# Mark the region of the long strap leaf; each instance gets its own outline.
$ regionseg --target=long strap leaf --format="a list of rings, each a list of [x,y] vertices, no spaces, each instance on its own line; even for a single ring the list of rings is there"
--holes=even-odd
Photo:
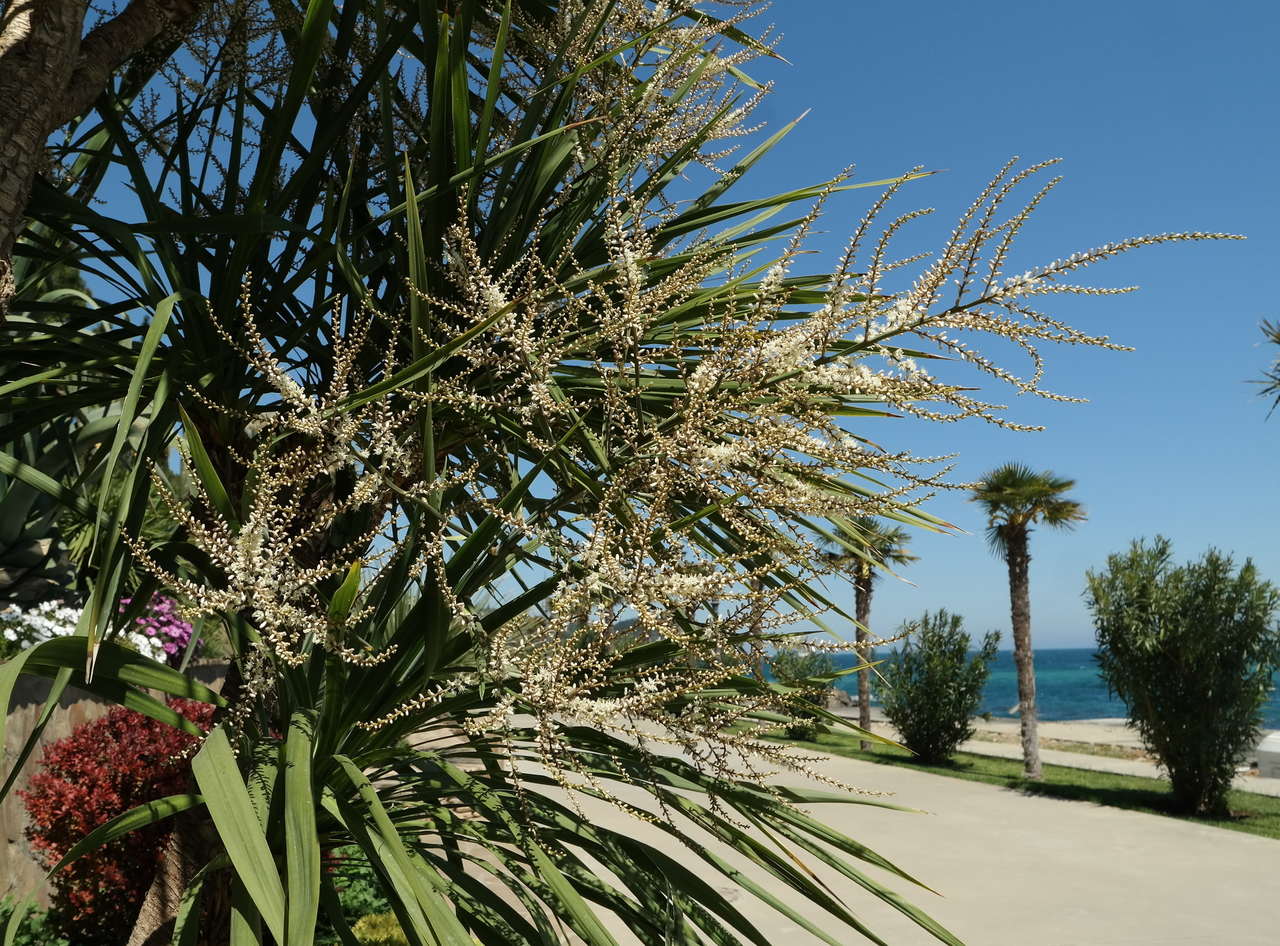
[[[196,807],[203,803],[201,796],[192,794],[181,794],[168,796],[139,805],[113,818],[96,828],[73,845],[54,867],[47,872],[46,877],[51,879],[65,866],[80,857],[135,831]]]
[[[285,894],[272,854],[258,820],[225,731],[220,726],[212,730],[201,749],[192,760],[192,771],[239,882],[277,942],[285,943]]]
[[[312,782],[312,739],[314,720],[309,713],[296,712],[291,719],[284,750],[285,759],[284,786],[285,848],[287,872],[286,937],[284,946],[309,946],[313,943],[319,904],[321,864],[316,821],[316,804]]]
[[[356,790],[358,803],[387,846],[397,868],[404,877],[417,904],[423,911],[439,946],[472,946],[471,939],[435,887],[438,881],[429,870],[415,866],[406,851],[402,840],[372,784],[355,763],[345,756],[335,756],[346,782]]]

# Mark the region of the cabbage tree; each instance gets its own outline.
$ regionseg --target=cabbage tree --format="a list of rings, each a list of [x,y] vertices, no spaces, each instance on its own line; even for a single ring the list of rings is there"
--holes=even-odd
[[[81,405],[120,404],[100,459],[120,499],[94,501],[5,454],[0,465],[81,515],[94,535],[79,635],[42,643],[0,668],[0,699],[23,673],[81,687],[186,729],[157,693],[212,702],[220,714],[192,763],[192,789],[128,813],[91,834],[71,857],[142,824],[178,819],[132,941],[311,943],[321,913],[351,943],[323,855],[354,844],[376,870],[411,944],[616,942],[610,915],[640,943],[768,942],[723,890],[726,879],[828,943],[876,934],[808,864],[824,866],[946,943],[956,939],[897,892],[913,877],[796,806],[808,803],[882,804],[852,793],[775,785],[769,771],[826,778],[812,761],[760,736],[809,706],[756,670],[761,653],[840,608],[821,589],[834,568],[814,542],[832,521],[874,514],[937,529],[915,502],[940,474],[870,440],[868,427],[893,413],[1000,420],[997,406],[922,366],[942,351],[1028,393],[1047,393],[985,360],[962,334],[1107,346],[1039,312],[1031,303],[1085,265],[1170,236],[1134,238],[1004,278],[1010,244],[1052,181],[1035,190],[1042,165],[1003,168],[936,255],[904,279],[890,239],[914,214],[885,219],[885,205],[914,174],[865,184],[842,177],[769,197],[731,200],[726,193],[792,126],[734,153],[760,90],[749,63],[768,52],[738,14],[717,20],[695,4],[562,4],[539,18],[478,3],[313,2],[280,39],[288,63],[272,86],[248,82],[241,35],[163,115],[109,91],[71,143],[72,183],[37,183],[23,254],[51,258],[69,246],[100,300],[47,327],[38,304],[14,307],[0,391],[15,406],[0,442]],[[227,635],[233,669],[219,694],[120,646],[122,578],[135,566]],[[882,192],[830,273],[799,272],[803,244],[831,193],[868,185]],[[141,219],[114,217],[66,191],[123,169]],[[143,515],[159,499],[177,523],[173,535],[141,539]],[[668,841],[648,844],[599,806],[648,819]],[[193,483],[191,495],[170,494],[163,472],[179,462]],[[785,886],[810,904],[798,911],[774,895]],[[58,398],[43,396],[49,378],[68,379]],[[745,862],[770,879],[764,886],[738,869]]]

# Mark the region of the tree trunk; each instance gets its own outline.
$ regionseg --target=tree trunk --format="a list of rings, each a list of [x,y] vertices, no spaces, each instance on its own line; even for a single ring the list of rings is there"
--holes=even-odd
[[[1023,528],[1008,537],[1006,547],[1011,607],[1011,620],[1014,642],[1014,654],[1018,677],[1021,741],[1024,759],[1024,777],[1039,780],[1042,776],[1039,754],[1035,677],[1031,636],[1031,621],[1029,597],[1029,556],[1027,531]]]
[[[222,852],[222,846],[211,821],[203,811],[180,816],[167,842],[154,879],[145,897],[126,946],[169,946],[172,940],[178,908],[184,893],[197,872]],[[199,946],[220,946],[226,942],[230,913],[230,874],[226,869],[205,876],[200,904],[199,929],[194,942]]]
[[[869,566],[864,563],[859,566],[859,572],[854,582],[855,596],[855,616],[857,623],[855,630],[855,648],[860,659],[865,663],[870,657],[866,642],[869,638],[869,620],[872,592],[873,575]],[[858,671],[858,726],[864,730],[869,730],[871,726],[870,701],[870,668],[864,667]],[[865,751],[870,749],[871,744],[863,739],[860,743],[860,748]]]
[[[10,0],[0,15],[0,323],[6,314],[15,289],[12,264],[13,250],[22,226],[34,179],[45,159],[45,142],[57,128],[88,110],[120,66],[166,34],[187,27],[207,0],[133,0],[120,13],[96,26],[87,36],[83,34],[88,0]]]
[[[12,0],[0,16],[0,318],[6,313],[13,292],[12,253],[35,176],[43,159],[45,141],[54,129],[55,114],[73,73],[80,46],[86,9],[85,0]]]
[[[145,896],[126,946],[166,946],[170,943],[182,895],[197,872],[224,851],[207,809],[197,809],[177,818],[152,882]],[[218,946],[225,942],[231,911],[231,877],[226,869],[207,876],[204,881],[199,929],[196,941],[199,946]],[[227,700],[227,705],[215,711],[212,724],[221,722],[241,696],[243,681],[238,660],[232,659],[219,694]],[[188,773],[189,791],[198,791],[192,776]]]

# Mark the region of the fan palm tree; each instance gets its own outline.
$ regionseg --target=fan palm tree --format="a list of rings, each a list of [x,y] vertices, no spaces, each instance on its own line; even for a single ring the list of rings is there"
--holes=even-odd
[[[918,557],[906,550],[911,536],[904,528],[888,525],[874,517],[858,517],[845,523],[835,522],[834,539],[829,542],[826,556],[829,561],[852,570],[855,601],[855,642],[863,665],[858,671],[858,725],[865,731],[870,730],[870,667],[866,665],[870,656],[866,643],[870,637],[870,613],[875,580],[880,570],[916,561]],[[866,750],[871,745],[864,740],[860,746]]]
[[[1029,534],[1036,523],[1059,529],[1069,529],[1086,518],[1083,505],[1064,495],[1076,485],[1074,480],[1058,477],[1049,471],[1037,472],[1019,463],[1008,463],[986,473],[970,498],[981,505],[988,517],[987,537],[992,550],[1006,562],[1008,569],[1014,653],[1018,677],[1020,723],[1025,777],[1038,780],[1041,776],[1039,753],[1034,666],[1031,638],[1031,618],[1029,594]]]

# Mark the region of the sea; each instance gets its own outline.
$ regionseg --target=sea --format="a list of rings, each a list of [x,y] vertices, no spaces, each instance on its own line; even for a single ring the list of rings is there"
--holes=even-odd
[[[1034,656],[1039,717],[1043,720],[1061,721],[1108,718],[1125,718],[1127,713],[1124,703],[1110,693],[1099,675],[1094,650],[1090,648],[1037,649]],[[1015,717],[1018,700],[1016,669],[1011,651],[1000,651],[993,663],[978,712],[989,713],[994,717]],[[1280,729],[1280,686],[1274,686],[1263,710],[1263,729]],[[839,680],[840,687],[856,695],[856,675],[850,675]],[[836,655],[837,664],[845,668],[853,665],[853,654]]]

